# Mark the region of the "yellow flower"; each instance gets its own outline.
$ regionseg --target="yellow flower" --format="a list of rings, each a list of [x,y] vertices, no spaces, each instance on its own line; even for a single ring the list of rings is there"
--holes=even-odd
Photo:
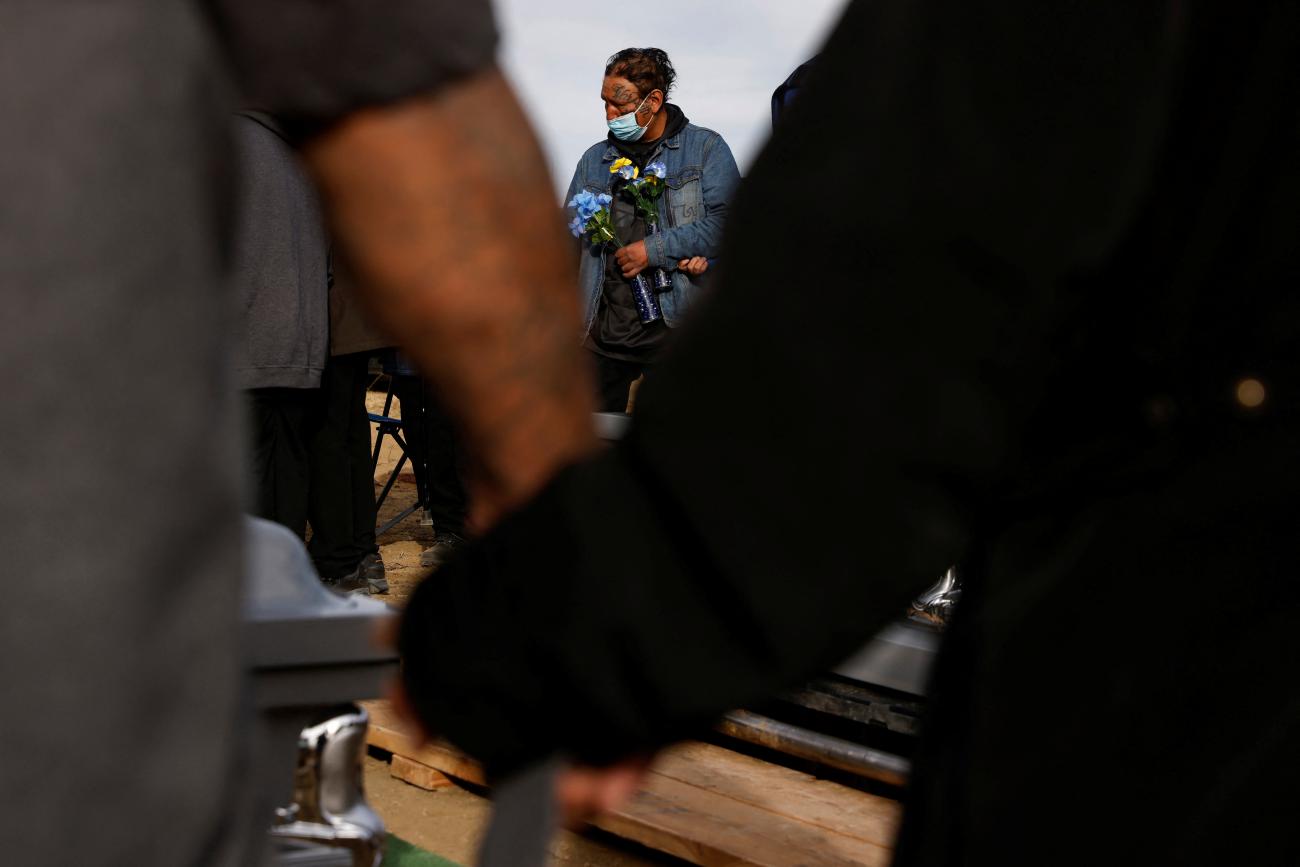
[[[625,158],[620,158],[614,161],[610,169],[610,173],[617,173],[624,166],[628,166],[633,164],[629,158],[623,157]]]

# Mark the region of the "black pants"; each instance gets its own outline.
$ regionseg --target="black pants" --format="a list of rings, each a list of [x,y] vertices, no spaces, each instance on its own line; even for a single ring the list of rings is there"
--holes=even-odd
[[[404,435],[418,484],[423,492],[436,532],[463,535],[467,509],[467,499],[463,483],[463,458],[452,423],[424,379],[417,376],[395,375],[394,392],[399,401]]]
[[[365,399],[368,376],[366,353],[330,357],[322,377],[316,423],[307,441],[309,463],[308,520],[313,530],[308,549],[321,578],[332,580],[350,573],[366,555],[378,553],[375,536],[376,514],[373,470],[371,464],[371,434]]]
[[[625,412],[629,401],[629,394],[631,383],[654,366],[643,363],[617,360],[593,352],[591,356],[595,359],[596,371],[598,409],[603,412]]]
[[[309,464],[307,444],[318,416],[319,389],[263,388],[246,391],[249,419],[253,476],[253,501],[251,509],[255,515],[282,524],[300,537],[305,534],[308,517]]]

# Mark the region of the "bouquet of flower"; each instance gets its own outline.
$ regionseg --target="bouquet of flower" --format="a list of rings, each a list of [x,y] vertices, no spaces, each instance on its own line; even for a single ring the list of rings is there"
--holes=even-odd
[[[618,175],[626,182],[621,192],[632,201],[636,210],[645,221],[647,237],[658,232],[658,213],[657,200],[665,190],[666,166],[662,161],[653,162],[646,166],[643,174],[629,158],[618,158],[611,166],[610,172]],[[656,292],[664,292],[672,287],[671,278],[662,268],[655,267],[651,279]]]
[[[665,185],[666,167],[661,160],[647,165],[643,175],[629,158],[619,158],[611,166],[611,173],[619,175],[626,183],[622,190],[631,200],[639,213],[648,225],[657,225],[658,215],[656,201],[663,193]]]
[[[614,245],[616,249],[625,246],[615,231],[609,206],[613,197],[605,193],[596,194],[585,190],[578,193],[569,203],[569,207],[574,208],[576,212],[568,227],[576,238],[586,234],[592,246]],[[639,316],[644,324],[662,319],[662,313],[650,283],[643,274],[639,274],[630,281]]]

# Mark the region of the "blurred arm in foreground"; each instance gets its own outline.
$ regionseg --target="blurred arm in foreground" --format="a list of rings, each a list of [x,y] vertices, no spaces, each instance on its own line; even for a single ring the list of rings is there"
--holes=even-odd
[[[359,112],[309,141],[303,150],[323,192],[335,231],[377,316],[432,381],[461,428],[472,461],[469,482],[473,524],[482,528],[535,493],[556,469],[577,459],[593,447],[591,385],[576,338],[579,316],[569,244],[554,210],[553,192],[541,154],[513,94],[499,72],[490,70],[429,96]]]
[[[466,450],[470,529],[483,530],[536,493],[557,470],[594,448],[592,384],[579,342],[580,318],[571,243],[557,212],[544,158],[514,94],[492,62],[496,35],[487,3],[392,3],[378,16],[364,4],[262,6],[223,0],[224,22],[248,98],[275,111],[299,137],[303,155],[320,189],[335,242],[353,272],[360,293],[377,320],[429,378],[458,427]],[[590,773],[562,778],[561,787],[585,789]],[[320,50],[338,34],[347,34],[328,51]]]
[[[290,2],[267,5],[236,0],[213,0],[247,100],[277,116],[297,139],[320,188],[335,243],[354,271],[362,295],[378,321],[416,361],[459,426],[467,450],[471,522],[482,528],[535,492],[554,471],[593,447],[591,389],[576,338],[580,326],[571,253],[542,154],[514,95],[494,65],[497,34],[489,4],[415,0],[386,4],[381,15],[359,0],[327,4]]]

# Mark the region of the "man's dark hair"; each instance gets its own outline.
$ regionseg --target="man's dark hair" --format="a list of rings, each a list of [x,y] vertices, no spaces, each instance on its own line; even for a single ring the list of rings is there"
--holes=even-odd
[[[659,89],[666,99],[676,79],[676,73],[666,52],[657,48],[626,48],[608,58],[604,76],[616,75],[626,79],[637,87],[642,97],[648,95],[652,90]]]

